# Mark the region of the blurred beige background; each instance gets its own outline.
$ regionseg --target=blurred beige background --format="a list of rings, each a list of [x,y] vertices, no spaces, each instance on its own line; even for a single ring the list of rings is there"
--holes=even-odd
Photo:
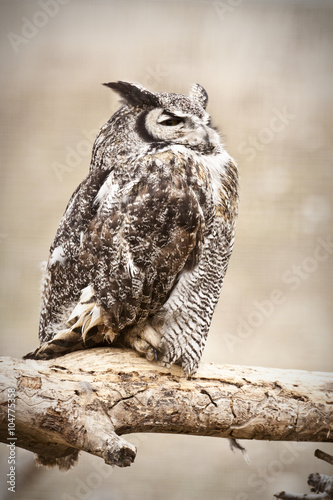
[[[333,5],[330,1],[258,2],[245,0],[207,1],[158,1],[0,0],[1,53],[1,187],[0,253],[1,263],[1,355],[19,357],[36,347],[39,309],[40,262],[44,259],[70,195],[88,171],[91,147],[97,130],[118,107],[117,97],[100,83],[119,79],[140,82],[153,90],[186,93],[193,82],[201,83],[209,93],[208,109],[223,134],[228,151],[240,166],[241,200],[235,248],[202,361],[298,369],[332,371],[332,284],[333,242],[332,213],[333,164],[332,73]],[[225,439],[153,435],[132,435],[128,438],[139,447],[136,463],[127,469],[110,469],[99,459],[83,455],[77,467],[68,473],[35,469],[31,453],[18,449],[18,482],[15,500],[39,499],[188,500],[265,500],[281,489],[307,492],[306,477],[312,471],[329,472],[329,468],[312,456],[317,444],[245,442],[251,461],[250,468],[239,454],[232,454]],[[7,447],[0,445],[1,484],[7,471]],[[0,498],[12,498],[3,484]],[[332,454],[332,445],[319,446]]]

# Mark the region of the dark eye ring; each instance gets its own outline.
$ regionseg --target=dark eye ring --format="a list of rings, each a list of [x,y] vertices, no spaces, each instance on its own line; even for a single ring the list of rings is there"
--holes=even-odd
[[[165,120],[160,122],[161,125],[168,126],[174,126],[178,125],[178,124],[183,122],[183,119],[179,118],[169,118]]]

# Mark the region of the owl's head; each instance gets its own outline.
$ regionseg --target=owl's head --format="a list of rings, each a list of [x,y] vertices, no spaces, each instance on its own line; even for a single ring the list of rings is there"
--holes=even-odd
[[[210,117],[206,110],[208,96],[204,88],[198,84],[192,85],[188,96],[180,94],[151,92],[139,84],[119,81],[103,84],[119,93],[122,98],[124,104],[130,111],[135,119],[135,133],[139,136],[140,140],[150,144],[154,147],[163,147],[168,144],[182,145],[205,153],[212,152],[221,145],[219,136],[210,124]]]

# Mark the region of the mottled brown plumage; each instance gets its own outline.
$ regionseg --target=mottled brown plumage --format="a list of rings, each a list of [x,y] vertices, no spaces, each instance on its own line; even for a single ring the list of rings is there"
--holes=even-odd
[[[207,98],[205,90],[197,84],[192,87],[189,96],[150,92],[139,85],[124,82],[106,84],[121,95],[124,104],[102,128],[95,141],[89,174],[78,187],[69,202],[52,245],[43,281],[40,332],[41,347],[28,356],[43,359],[60,355],[70,351],[106,342],[131,346],[151,359],[157,356],[165,363],[179,362],[187,374],[195,372],[199,363],[214,309],[219,296],[232,248],[237,210],[237,170],[233,161],[225,151],[205,109]]]

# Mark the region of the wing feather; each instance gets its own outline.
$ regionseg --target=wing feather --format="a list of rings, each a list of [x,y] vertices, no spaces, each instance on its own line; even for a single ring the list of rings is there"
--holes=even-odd
[[[51,341],[60,329],[64,337],[66,329],[73,331],[78,327],[82,329],[85,315],[89,315],[89,324],[85,323],[86,330],[97,321],[95,315],[91,324],[92,307],[96,304],[105,328],[113,335],[130,326],[144,321],[159,310],[168,298],[180,274],[184,271],[194,267],[198,261],[204,236],[206,218],[201,209],[203,193],[192,187],[185,177],[170,172],[161,179],[152,168],[150,172],[123,179],[116,175],[116,171],[106,171],[92,170],[74,193],[68,205],[51,248],[51,253],[43,285],[40,327],[40,337],[43,342]],[[81,292],[89,286],[95,303],[86,306]],[[61,259],[52,258],[53,252],[61,247]]]
[[[159,184],[143,182],[136,185],[132,196],[127,196],[126,205],[120,210],[115,206],[110,210],[102,206],[92,221],[83,241],[83,252],[94,255],[91,277],[91,281],[97,300],[108,313],[109,322],[107,326],[118,331],[136,322],[142,321],[159,309],[167,298],[180,272],[184,269],[189,261],[193,266],[198,258],[203,235],[204,223],[196,194],[181,178]]]

